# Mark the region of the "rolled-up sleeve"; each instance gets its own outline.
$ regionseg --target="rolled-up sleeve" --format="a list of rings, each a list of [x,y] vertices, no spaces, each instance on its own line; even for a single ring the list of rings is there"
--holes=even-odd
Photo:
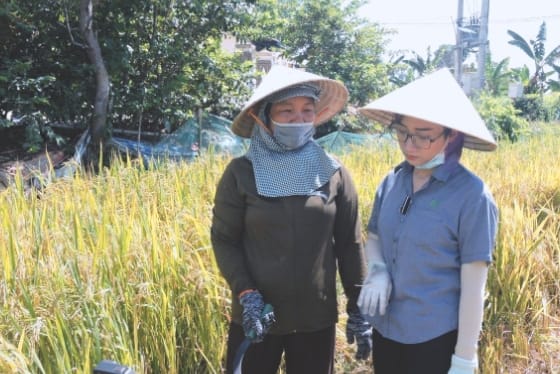
[[[498,218],[498,210],[492,196],[485,185],[481,184],[478,188],[480,193],[467,200],[460,218],[459,235],[460,260],[462,264],[478,261],[483,261],[490,263],[492,259],[492,254],[495,244],[497,234]]]

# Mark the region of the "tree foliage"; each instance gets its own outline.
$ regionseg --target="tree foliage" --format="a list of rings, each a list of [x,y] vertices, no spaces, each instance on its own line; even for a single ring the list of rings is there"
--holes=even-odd
[[[503,96],[499,97],[493,96],[487,92],[482,92],[475,100],[474,104],[490,130],[498,140],[508,140],[511,142],[515,142],[528,131],[529,126],[527,120],[518,116],[518,111],[511,100],[507,97]]]
[[[395,73],[392,77],[392,81],[399,86],[402,86],[409,83],[413,80],[430,73],[438,69],[446,67],[452,68],[454,63],[454,46],[445,44],[438,47],[433,54],[430,47],[427,48],[426,55],[425,57],[414,51],[407,53],[411,57],[408,57],[404,54],[399,57],[396,61],[397,64],[405,64],[411,72],[403,73],[402,68],[395,70]]]
[[[239,0],[219,1],[201,1],[146,0],[132,1],[119,0],[105,1],[95,1],[94,21],[97,35],[110,78],[111,87],[110,112],[107,125],[156,131],[178,127],[195,109],[202,108],[222,114],[231,114],[240,103],[222,98],[239,96],[247,91],[245,75],[248,70],[237,56],[224,55],[219,49],[222,32],[233,31],[243,26],[252,2]],[[92,113],[95,88],[94,71],[87,57],[87,50],[79,28],[79,2],[64,0],[7,0],[0,5],[0,126],[12,126],[28,118],[31,113],[39,113],[34,118],[40,122],[40,134],[52,123],[61,122],[83,128],[88,124]]]
[[[506,31],[513,38],[508,43],[519,48],[529,57],[533,60],[535,70],[528,83],[525,87],[525,92],[530,94],[535,93],[541,94],[547,91],[550,84],[554,85],[554,81],[547,80],[552,73],[551,71],[545,71],[545,66],[554,67],[554,63],[560,56],[560,45],[556,46],[551,52],[547,54],[545,43],[547,39],[546,34],[546,24],[544,21],[540,26],[537,35],[535,39],[531,39],[527,42],[521,35],[511,30]]]
[[[349,87],[351,104],[359,106],[388,91],[387,66],[380,60],[384,50],[384,32],[380,27],[359,17],[360,0],[347,1],[307,0],[298,2],[266,0],[257,3],[252,0],[205,1],[143,0],[131,2],[126,0],[94,1],[93,23],[110,81],[110,99],[108,105],[107,128],[115,127],[145,131],[173,130],[200,108],[232,119],[250,93],[253,73],[251,64],[244,63],[240,56],[225,53],[220,45],[222,35],[226,32],[251,40],[264,36],[276,36],[286,45],[286,57],[312,72],[343,81]],[[67,0],[7,0],[0,5],[0,126],[11,126],[23,123],[37,130],[32,142],[35,148],[52,132],[49,126],[54,123],[71,124],[78,128],[86,128],[92,119],[97,85],[95,68],[88,57],[89,46],[80,31],[79,2]]]
[[[486,89],[489,94],[493,96],[503,96],[507,95],[508,90],[510,81],[513,75],[509,67],[510,58],[505,58],[497,63],[491,61],[490,55],[489,54],[485,66],[486,72],[486,76],[485,83]]]
[[[178,126],[198,108],[221,112],[234,110],[221,104],[222,96],[237,94],[243,88],[239,87],[240,75],[243,71],[240,60],[219,52],[222,33],[234,30],[239,24],[248,5],[238,0],[226,1],[183,1],[159,0],[131,2],[124,0],[107,2],[98,14],[103,23],[105,48],[110,52],[107,59],[113,82],[113,122],[132,127],[139,123],[146,124],[146,129],[157,130]]]
[[[54,121],[68,122],[73,120],[82,121],[91,111],[91,103],[87,98],[92,92],[90,81],[92,71],[84,51],[72,44],[65,25],[61,18],[63,13],[58,0],[33,1],[29,0],[9,0],[0,5],[0,127],[7,127],[22,124],[36,129],[25,144],[25,149],[34,150],[41,142],[36,140],[54,140],[42,135],[51,134],[48,124]],[[30,138],[36,141],[29,142]]]
[[[359,10],[365,1],[357,0],[348,1],[334,0],[304,0],[295,2],[288,0],[269,0],[260,1],[253,16],[253,24],[241,36],[250,40],[266,37],[279,39],[285,47],[284,56],[288,59],[314,73],[343,81],[350,91],[350,104],[358,106],[363,105],[370,100],[383,94],[388,90],[387,67],[382,60],[382,56],[385,51],[385,33],[381,27],[360,17]]]

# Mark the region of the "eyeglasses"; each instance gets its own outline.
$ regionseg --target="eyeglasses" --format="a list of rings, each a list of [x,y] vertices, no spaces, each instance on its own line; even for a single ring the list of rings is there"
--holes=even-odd
[[[419,149],[429,149],[432,143],[448,132],[444,129],[440,134],[433,138],[428,136],[415,134],[411,134],[407,132],[405,127],[399,124],[393,124],[389,127],[389,131],[392,137],[404,145],[409,138],[413,146]]]

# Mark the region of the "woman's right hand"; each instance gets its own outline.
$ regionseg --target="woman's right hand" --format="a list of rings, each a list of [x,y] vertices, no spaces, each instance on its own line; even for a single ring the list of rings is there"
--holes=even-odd
[[[388,303],[392,288],[391,280],[385,264],[381,262],[372,262],[370,265],[367,277],[363,285],[358,299],[357,304],[361,311],[364,315],[375,316],[378,310],[380,315],[384,315]]]
[[[274,322],[275,320],[274,313],[271,307],[266,309],[262,295],[256,290],[251,290],[247,292],[243,292],[241,297],[239,298],[240,303],[243,307],[242,319],[242,325],[244,330],[245,336],[256,342],[261,342]]]

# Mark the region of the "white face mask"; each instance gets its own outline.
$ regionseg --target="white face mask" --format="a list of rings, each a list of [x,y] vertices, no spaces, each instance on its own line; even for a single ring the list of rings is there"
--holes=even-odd
[[[442,151],[437,154],[430,160],[423,164],[415,166],[416,169],[431,169],[443,164],[445,161],[445,153],[443,149]]]
[[[432,169],[445,163],[445,150],[447,146],[448,142],[447,138],[441,151],[435,155],[432,159],[423,164],[414,167],[417,169]]]
[[[289,150],[297,149],[306,144],[312,139],[315,132],[315,127],[312,122],[298,123],[280,123],[273,121],[271,121],[273,125],[273,135],[277,142],[279,143]]]

